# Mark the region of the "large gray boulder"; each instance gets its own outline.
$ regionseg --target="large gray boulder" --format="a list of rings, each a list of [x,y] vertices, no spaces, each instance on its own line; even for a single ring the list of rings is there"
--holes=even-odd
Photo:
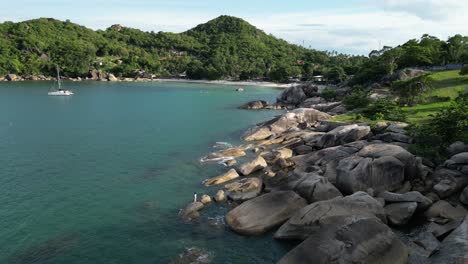
[[[325,264],[333,263],[346,264],[360,263],[361,264],[403,264],[407,263],[409,251],[406,247],[397,237],[392,230],[376,218],[358,218],[351,219],[343,225],[335,226],[325,226],[320,229],[316,229],[312,232],[310,237],[288,253],[277,263],[282,264],[300,264],[304,263]]]
[[[305,100],[307,99],[307,95],[305,94],[303,89],[299,86],[293,86],[286,89],[281,93],[277,99],[278,103],[280,103],[292,105],[297,105],[301,103]]]
[[[376,200],[364,192],[359,192],[352,195],[344,197],[340,197],[329,200],[316,202],[305,207],[295,214],[284,224],[280,228],[273,236],[278,239],[298,239],[303,240],[307,238],[316,231],[331,226],[339,226],[349,222],[349,219],[364,218],[377,218],[386,224],[386,216],[382,205]]]
[[[307,201],[292,191],[281,191],[266,194],[245,202],[232,210],[226,215],[226,222],[231,229],[238,233],[246,235],[257,235],[262,234],[283,223],[288,220],[291,216],[302,208],[307,205]]]
[[[291,105],[297,105],[301,103],[307,99],[309,97],[315,96],[319,88],[309,83],[305,83],[307,84],[298,85],[290,87],[283,91],[278,97],[277,101],[280,103]]]
[[[394,193],[386,191],[379,194],[378,197],[384,199],[386,203],[391,203],[412,202],[417,202],[418,211],[419,210],[424,210],[428,208],[433,202],[433,201],[420,193],[421,192],[414,191],[401,194],[399,193]]]
[[[411,218],[416,210],[417,206],[417,202],[403,202],[399,203],[393,203],[386,206],[384,207],[385,211],[389,223],[396,226],[405,225]]]
[[[465,174],[458,170],[443,167],[436,170],[431,177],[432,177],[434,183],[433,190],[439,197],[444,198],[448,197],[462,190],[466,186],[468,185],[468,175]],[[452,166],[456,166],[453,163]]]
[[[257,197],[261,192],[263,187],[263,183],[261,179],[256,177],[252,178],[245,178],[226,185],[225,184],[226,192],[227,196],[232,200],[237,201],[245,201]]]
[[[321,148],[326,148],[344,144],[360,140],[368,136],[371,131],[370,126],[361,126],[354,124],[352,125],[340,126],[328,132],[321,137],[317,142],[317,146]]]
[[[307,171],[311,171],[312,168],[319,167],[323,171],[323,175],[332,183],[336,183],[337,171],[337,167],[340,161],[355,154],[356,153],[369,143],[365,141],[357,141],[343,146],[339,146],[328,148],[302,155],[292,157],[291,159],[296,165],[296,170]]]
[[[451,156],[464,152],[468,152],[468,144],[464,144],[464,142],[458,141],[453,143],[448,147],[447,148],[447,152],[449,156]]]
[[[377,192],[388,191],[392,191],[400,188],[405,180],[411,179],[418,175],[418,166],[416,158],[410,153],[401,147],[389,144],[371,144],[365,146],[356,154],[347,158],[341,159],[336,169],[337,172],[336,185],[341,192],[345,194],[349,194],[358,191],[364,191],[370,188]]]
[[[328,200],[337,197],[342,197],[342,195],[336,187],[325,178],[313,172],[309,173],[294,171],[287,173],[280,173],[274,177],[265,179],[266,191],[281,191],[290,190],[294,191],[304,198],[310,203],[323,200]]]
[[[261,170],[267,167],[267,164],[265,160],[262,156],[261,157],[260,155],[255,158],[251,160],[246,162],[239,166],[238,170],[242,175],[247,176],[256,171]]]
[[[119,81],[118,78],[116,78],[114,74],[110,73],[107,75],[107,80],[111,82],[115,82]]]
[[[439,251],[434,254],[431,258],[432,263],[466,263],[468,255],[467,256],[468,248],[468,217],[467,215],[461,225],[457,228],[448,236],[443,240]]]

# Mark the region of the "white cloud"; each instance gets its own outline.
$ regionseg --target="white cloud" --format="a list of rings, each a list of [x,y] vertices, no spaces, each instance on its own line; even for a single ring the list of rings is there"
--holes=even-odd
[[[430,20],[439,20],[447,18],[456,14],[458,15],[466,13],[468,6],[468,2],[464,0],[373,0],[373,2],[385,10],[390,11],[402,12],[417,16],[423,19]]]

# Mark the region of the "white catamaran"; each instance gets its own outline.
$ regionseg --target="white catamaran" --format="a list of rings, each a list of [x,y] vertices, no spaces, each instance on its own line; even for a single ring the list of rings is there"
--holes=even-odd
[[[55,87],[55,83],[49,92],[48,93],[49,96],[70,96],[74,94],[72,91],[62,89],[62,84],[60,76],[59,68],[57,65],[57,84],[58,88]]]

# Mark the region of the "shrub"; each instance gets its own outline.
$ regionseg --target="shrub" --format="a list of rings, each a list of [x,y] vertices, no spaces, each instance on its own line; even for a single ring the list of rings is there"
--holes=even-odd
[[[337,95],[336,91],[332,89],[327,88],[322,91],[321,96],[323,98],[327,101],[335,101],[337,97]]]
[[[402,105],[406,104],[409,105],[413,105],[418,102],[422,101],[422,95],[429,91],[433,88],[432,83],[433,81],[429,74],[427,74],[405,81],[397,81],[392,84],[392,89],[400,98],[400,104]]]
[[[410,132],[417,143],[411,149],[415,154],[441,161],[444,156],[445,148],[450,144],[457,140],[468,141],[468,94],[460,93],[456,100],[449,106],[443,109],[425,124],[412,127]]]
[[[368,106],[363,112],[365,116],[372,120],[378,120],[401,121],[406,121],[406,116],[397,103],[386,98],[382,98],[377,100],[376,102]]]
[[[464,65],[461,69],[459,74],[462,75],[468,75],[468,65]]]
[[[356,91],[343,98],[343,102],[348,109],[364,108],[368,106],[369,105],[368,92],[364,91]]]

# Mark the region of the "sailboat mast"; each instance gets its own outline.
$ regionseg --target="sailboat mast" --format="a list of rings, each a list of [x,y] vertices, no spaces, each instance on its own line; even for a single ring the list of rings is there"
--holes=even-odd
[[[57,79],[58,85],[58,89],[61,89],[61,81],[60,76],[59,69],[58,65],[56,65],[57,73]]]

